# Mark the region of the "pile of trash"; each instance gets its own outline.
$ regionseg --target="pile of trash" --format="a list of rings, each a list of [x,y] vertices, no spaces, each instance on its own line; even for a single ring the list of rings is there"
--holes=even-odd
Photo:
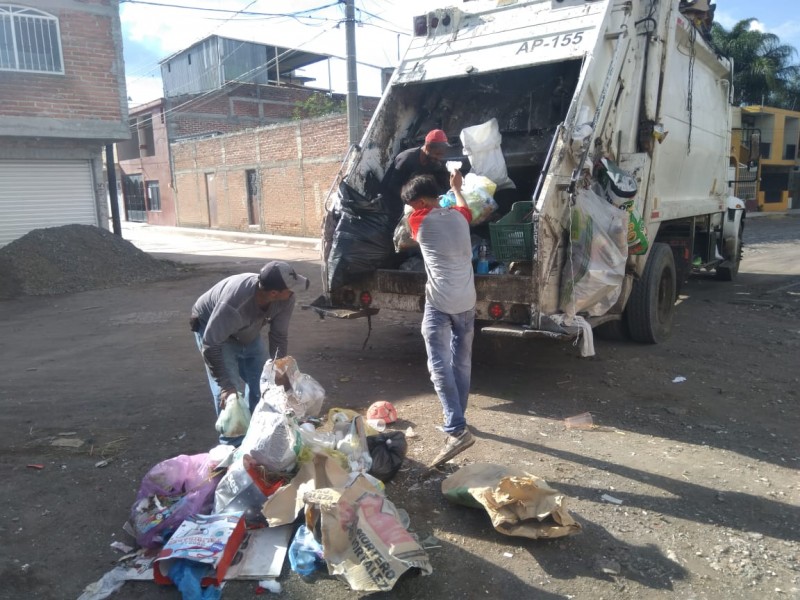
[[[407,454],[405,433],[385,429],[385,423],[397,420],[396,410],[387,402],[375,402],[365,417],[349,409],[331,408],[324,419],[319,417],[326,391],[309,375],[301,372],[292,356],[265,363],[261,379],[261,399],[251,414],[245,402],[227,401],[216,426],[224,436],[243,428],[241,446],[220,445],[202,454],[174,456],[152,467],[143,478],[124,530],[137,540],[138,550],[123,546],[128,552],[117,567],[86,589],[80,600],[102,600],[121,587],[126,580],[148,580],[177,586],[184,598],[218,598],[224,581],[233,579],[258,580],[261,587],[274,590],[287,553],[292,570],[306,577],[321,568],[347,582],[354,591],[390,591],[402,574],[411,569],[430,575],[432,568],[426,552],[409,530],[408,514],[386,498],[384,484],[396,476]]]
[[[10,299],[20,295],[50,295],[68,293],[177,278],[185,275],[186,268],[174,262],[154,258],[115,234],[95,226],[73,224],[58,227],[35,229],[0,249],[0,299]]]

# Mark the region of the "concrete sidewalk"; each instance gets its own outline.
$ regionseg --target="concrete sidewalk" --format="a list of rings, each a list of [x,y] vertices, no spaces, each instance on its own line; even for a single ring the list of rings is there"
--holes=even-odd
[[[263,245],[282,248],[292,248],[308,250],[320,250],[320,238],[313,238],[297,237],[212,229],[163,226],[159,226],[142,223],[123,221],[121,225],[123,237],[128,238],[127,232],[135,237],[141,237],[150,234],[161,236],[169,235],[185,236],[202,239],[217,240],[234,243]],[[110,224],[108,229],[113,230]]]
[[[800,216],[800,209],[791,209],[784,211],[752,211],[746,213],[746,219],[766,217],[777,216]]]

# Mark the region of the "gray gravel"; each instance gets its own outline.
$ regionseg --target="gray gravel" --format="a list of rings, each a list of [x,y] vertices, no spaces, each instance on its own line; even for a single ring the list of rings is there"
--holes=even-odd
[[[9,299],[22,295],[53,295],[184,277],[188,270],[186,266],[170,261],[156,259],[142,251],[126,240],[98,227],[87,225],[67,225],[59,227],[36,229],[0,249],[0,299]]]

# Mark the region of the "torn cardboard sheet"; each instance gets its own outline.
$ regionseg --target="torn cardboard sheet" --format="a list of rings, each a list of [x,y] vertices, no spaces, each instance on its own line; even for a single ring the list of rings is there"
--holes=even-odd
[[[344,488],[350,475],[333,459],[329,456],[324,454],[314,454],[314,459],[301,465],[298,472],[288,485],[281,488],[265,502],[262,512],[270,527],[275,527],[292,523],[304,506],[303,498],[305,493],[320,488]]]
[[[321,517],[322,542],[329,573],[343,578],[354,591],[390,591],[401,575],[411,568],[417,568],[425,575],[432,573],[432,567],[425,551],[402,525],[396,508],[384,495],[378,492],[363,476],[359,476],[346,490],[319,489],[306,493],[305,498],[307,503],[306,524],[312,531]]]
[[[477,508],[483,507],[490,515],[494,528],[503,534],[531,538],[556,538],[580,532],[581,526],[571,516],[566,507],[566,497],[548,486],[544,480],[520,470],[495,464],[480,463],[465,466],[442,482],[442,492],[451,502]]]

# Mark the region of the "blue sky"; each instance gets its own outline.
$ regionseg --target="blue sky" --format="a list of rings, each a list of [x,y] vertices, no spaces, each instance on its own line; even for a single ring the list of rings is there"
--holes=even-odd
[[[326,6],[323,10],[307,13],[307,18],[281,18],[263,15],[251,15],[161,7],[122,0],[120,7],[129,97],[134,105],[148,102],[161,96],[161,82],[158,61],[212,34],[259,41],[345,57],[345,35],[343,26],[335,26],[343,17],[342,5],[332,0],[146,0],[151,2],[217,9],[241,10],[256,13],[283,14]],[[380,71],[374,67],[395,66],[399,46],[402,50],[407,43],[413,17],[435,6],[458,3],[445,0],[356,0],[357,18],[364,25],[357,28],[357,55],[361,64],[358,71],[359,93],[377,96],[380,92]],[[800,51],[800,0],[717,0],[716,19],[728,29],[740,20],[753,17],[759,20],[755,27],[778,35],[783,43],[792,45]],[[337,93],[347,91],[344,60],[332,60],[331,65],[330,84]],[[316,77],[318,87],[329,87],[329,73],[327,64],[305,69],[304,74]]]

